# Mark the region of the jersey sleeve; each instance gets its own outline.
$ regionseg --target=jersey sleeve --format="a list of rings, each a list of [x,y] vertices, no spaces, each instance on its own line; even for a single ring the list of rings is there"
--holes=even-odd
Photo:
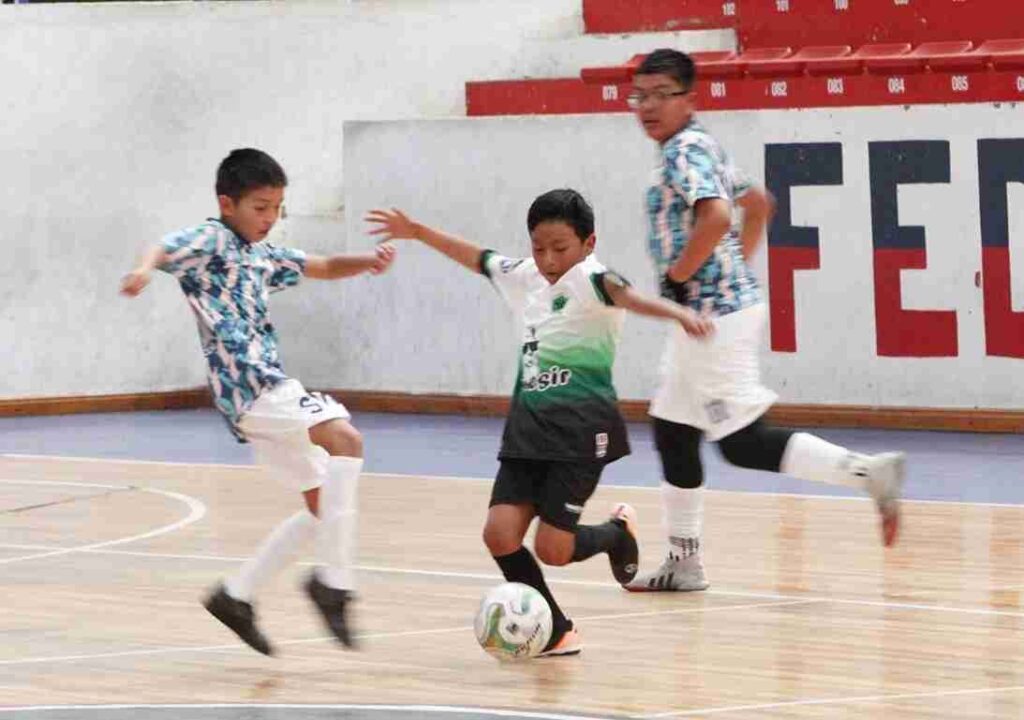
[[[697,143],[688,143],[668,157],[668,167],[672,186],[683,198],[689,207],[694,207],[700,200],[716,198],[730,199],[724,175],[724,168],[706,147]]]
[[[268,256],[273,266],[273,271],[268,281],[268,288],[272,293],[297,285],[300,281],[305,270],[307,254],[301,250],[290,248],[267,245]]]
[[[490,249],[482,251],[480,259],[480,272],[488,278],[509,305],[516,306],[521,302],[526,292],[526,284],[528,280],[527,265],[525,259],[506,257]]]
[[[592,273],[590,277],[593,288],[599,301],[607,306],[615,306],[613,298],[608,293],[606,287],[606,283],[610,283],[619,287],[630,287],[631,283],[625,278],[617,272],[610,270],[603,270],[603,271]]]
[[[179,278],[190,270],[205,264],[208,259],[217,253],[220,242],[219,235],[215,227],[207,225],[179,231],[166,236],[159,242],[165,254],[164,260],[157,268]]]

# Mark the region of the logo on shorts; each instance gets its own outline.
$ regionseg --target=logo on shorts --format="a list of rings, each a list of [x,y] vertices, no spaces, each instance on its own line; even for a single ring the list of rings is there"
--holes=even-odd
[[[582,513],[583,508],[582,506],[569,503],[565,503],[564,506],[565,510],[571,513],[578,515]]]
[[[705,408],[709,421],[713,424],[721,423],[729,419],[729,415],[725,400],[716,399],[706,404]]]
[[[595,447],[596,451],[595,454],[596,458],[602,458],[606,456],[609,442],[608,434],[603,432],[595,434]]]

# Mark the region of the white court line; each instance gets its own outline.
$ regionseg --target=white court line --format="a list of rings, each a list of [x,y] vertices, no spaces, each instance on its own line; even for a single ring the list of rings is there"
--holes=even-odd
[[[751,705],[724,706],[649,714],[633,715],[638,720],[653,720],[661,718],[674,718],[692,716],[701,716],[758,710],[770,710],[791,707],[833,705],[868,703],[885,703],[899,700],[937,698],[954,696],[977,695],[1011,692],[1024,692],[1024,685],[992,688],[976,688],[956,690],[862,696],[851,696],[839,698],[816,699],[789,701]]]
[[[69,461],[91,463],[134,464],[176,467],[201,467],[258,470],[259,465],[244,465],[213,463],[187,463],[183,462],[55,456],[20,454],[0,454],[0,459],[20,459]],[[864,502],[874,502],[871,498],[865,495],[834,495],[803,493],[790,493],[766,491],[731,490],[713,489],[707,488],[705,492],[713,494],[736,495],[762,497]],[[368,472],[362,474],[362,478],[384,478],[470,482],[493,482],[493,476],[483,477],[430,475],[423,475],[381,472]],[[1024,503],[996,503],[925,499],[901,498],[903,504],[941,505],[998,508],[1024,509]],[[659,486],[618,485],[601,483],[599,487],[620,490],[661,491]]]
[[[165,647],[109,653],[89,654],[27,658],[0,661],[0,666],[7,666],[64,662],[83,660],[98,660],[125,657],[158,655],[195,652],[243,651],[252,652],[247,646],[240,642],[226,645]],[[801,604],[814,601],[799,600],[795,601],[725,606],[714,608],[684,608],[672,610],[650,611],[578,617],[574,619],[582,623],[625,619],[700,613],[712,611],[720,612]],[[386,639],[473,631],[473,625],[419,630],[376,633],[355,633],[358,639]],[[335,641],[334,635],[274,642],[278,646],[287,646]]]
[[[802,601],[902,610],[935,612],[993,617],[1024,617],[1024,612],[899,602],[882,600],[868,600],[822,596],[808,596],[721,590],[706,590],[703,595],[781,601]],[[355,569],[363,572],[492,581],[504,579],[498,573],[476,573],[440,570],[427,570],[378,566],[356,565]],[[243,557],[113,550],[81,550],[86,553],[107,554],[147,558],[172,559],[241,563],[249,558]],[[619,588],[618,584],[608,581],[577,580],[559,577],[555,574],[547,574],[547,583],[588,587]],[[0,544],[0,548],[39,550],[51,549],[51,546]],[[301,566],[316,566],[315,562],[297,562]]]
[[[189,507],[189,515],[177,521],[140,534],[92,544],[67,548],[62,548],[36,554],[6,558],[0,558],[0,565],[69,554],[79,552],[87,552],[146,539],[173,532],[197,521],[204,517],[207,511],[205,504],[193,497],[175,492],[137,486],[110,485],[77,482],[18,480],[0,479],[0,484],[53,485],[115,489],[135,489],[175,499]]]
[[[533,711],[520,711],[458,706],[410,705],[302,704],[225,704],[140,705],[81,705],[59,706],[31,706],[23,708],[0,708],[0,712],[10,712],[20,710],[83,710],[190,709],[225,709],[234,708],[304,710],[345,710],[428,713],[461,714],[471,713],[496,717],[524,718],[528,720],[609,720],[609,716],[573,715],[556,714]]]

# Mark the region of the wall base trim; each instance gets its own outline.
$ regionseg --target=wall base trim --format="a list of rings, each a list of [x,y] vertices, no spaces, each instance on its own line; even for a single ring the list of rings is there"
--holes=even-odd
[[[818,405],[778,404],[769,411],[768,418],[774,424],[797,427],[851,427],[1003,433],[1024,433],[1024,412],[998,409],[890,407],[850,405]],[[198,408],[211,406],[209,394],[205,387],[165,392],[107,395],[0,399],[0,417]],[[501,416],[508,410],[508,397],[483,395],[427,394],[374,391],[328,390],[353,411],[465,415],[470,416]],[[646,420],[647,401],[625,400],[620,403],[624,414],[628,420]]]

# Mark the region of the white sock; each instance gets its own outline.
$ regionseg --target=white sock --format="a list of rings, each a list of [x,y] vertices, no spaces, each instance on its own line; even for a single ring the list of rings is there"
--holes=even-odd
[[[662,480],[661,485],[663,520],[668,536],[668,554],[681,554],[684,558],[696,553],[700,547],[704,510],[704,486],[693,488],[680,488]]]
[[[794,433],[787,444],[780,466],[780,471],[801,479],[862,489],[866,489],[866,478],[862,470],[858,470],[866,457],[807,433]]]
[[[317,557],[320,564],[317,570],[317,575],[321,582],[335,589],[352,589],[354,585],[354,562],[357,537],[357,510],[358,482],[363,463],[361,458],[333,456],[327,462],[327,475],[319,496],[320,521],[317,533]]]
[[[229,595],[236,599],[249,602],[258,590],[269,582],[274,576],[295,559],[302,547],[314,537],[317,519],[306,510],[302,510],[281,522],[264,540],[253,556],[245,562],[237,575],[225,581],[225,588]]]

